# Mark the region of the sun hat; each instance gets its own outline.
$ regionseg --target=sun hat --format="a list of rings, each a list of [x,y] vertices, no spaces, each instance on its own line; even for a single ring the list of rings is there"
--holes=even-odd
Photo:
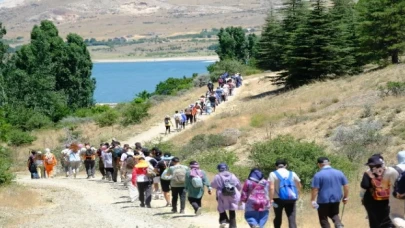
[[[400,152],[399,151],[397,155],[398,163],[401,164],[405,164],[405,151],[401,151]]]
[[[378,157],[377,156],[373,156],[369,158],[367,163],[364,165],[373,166],[383,165],[383,164],[382,160]]]

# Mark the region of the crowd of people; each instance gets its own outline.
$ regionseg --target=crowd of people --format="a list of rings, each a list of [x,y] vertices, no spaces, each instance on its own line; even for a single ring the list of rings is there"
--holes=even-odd
[[[218,87],[214,90],[214,84],[211,80],[207,84],[208,91],[203,95],[201,95],[199,99],[187,107],[183,110],[176,110],[173,116],[167,115],[164,117],[165,134],[170,134],[173,130],[180,131],[185,128],[186,124],[192,124],[197,122],[198,115],[203,115],[204,113],[208,115],[216,111],[216,107],[222,103],[228,100],[228,97],[233,95],[235,88],[242,86],[243,81],[243,77],[238,73],[231,75],[225,73],[219,77],[218,82]],[[173,126],[176,129],[172,129]]]
[[[115,138],[111,143],[102,143],[97,148],[87,143],[83,144],[75,143],[68,144],[60,154],[63,171],[67,178],[75,178],[83,165],[88,179],[95,178],[96,162],[103,180],[117,183],[119,179],[128,190],[128,196],[132,202],[139,202],[139,207],[152,208],[152,200],[164,200],[173,213],[185,213],[187,198],[196,216],[201,215],[202,199],[206,191],[210,195],[215,191],[220,227],[237,228],[236,210],[244,210],[245,221],[253,228],[263,228],[267,222],[272,207],[275,215],[273,222],[274,228],[281,228],[282,216],[284,210],[290,228],[296,228],[296,205],[301,193],[302,184],[298,174],[288,169],[287,161],[283,159],[275,161],[274,171],[266,177],[260,169],[253,168],[243,183],[231,171],[225,162],[218,164],[216,176],[210,181],[205,171],[201,169],[197,161],[192,161],[187,165],[182,164],[179,158],[169,153],[164,153],[157,148],[147,149],[138,142],[133,147],[127,144],[122,146]],[[367,212],[370,228],[405,228],[405,150],[397,154],[398,165],[391,167],[386,166],[383,157],[378,153],[369,158],[366,164],[369,168],[364,173],[361,183],[361,202]],[[342,220],[344,207],[349,200],[349,183],[343,172],[333,168],[328,157],[321,157],[316,161],[319,171],[312,177],[311,207],[317,210],[320,227],[325,228],[331,227],[328,219],[331,219],[335,228],[344,228]],[[219,86],[215,92],[212,82],[208,83],[208,93],[198,101],[183,111],[176,111],[174,117],[176,129],[180,130],[187,124],[195,122],[198,114],[209,113],[220,103],[226,101],[228,96],[232,95],[233,89],[242,85],[242,77],[237,74],[231,77],[224,75],[220,77]],[[56,156],[47,147],[44,154],[40,151],[32,151],[27,164],[32,179],[53,178],[55,167],[58,163]],[[166,133],[170,133],[173,125],[170,116],[165,117]],[[342,214],[340,210],[340,203],[344,203]]]

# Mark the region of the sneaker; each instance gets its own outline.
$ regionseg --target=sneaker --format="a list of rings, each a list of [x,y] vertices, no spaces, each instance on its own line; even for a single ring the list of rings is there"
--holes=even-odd
[[[145,207],[145,204],[141,203],[140,206],[141,207]]]
[[[90,176],[88,176],[87,179],[90,179]]]
[[[227,224],[228,223],[221,223],[220,226],[220,228],[226,228]]]
[[[180,210],[180,214],[185,214],[185,211],[184,210]]]
[[[177,209],[172,209],[171,212],[173,213],[177,213]]]
[[[167,203],[166,206],[167,207],[171,207],[172,206],[171,203]]]
[[[152,208],[151,205],[146,205],[146,208]]]
[[[106,178],[104,175],[101,180],[105,180]]]
[[[92,178],[95,178],[94,174],[93,176],[92,174]]]
[[[196,213],[195,211],[196,216],[200,216],[202,212],[202,208],[200,206],[196,211]]]
[[[74,172],[73,177],[76,178],[76,173],[75,174]]]
[[[160,196],[159,198],[159,195],[156,194],[153,199],[155,200],[159,200]]]

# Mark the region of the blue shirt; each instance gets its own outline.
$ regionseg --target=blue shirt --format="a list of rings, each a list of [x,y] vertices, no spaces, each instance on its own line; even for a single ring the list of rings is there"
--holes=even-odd
[[[316,173],[312,181],[312,188],[317,188],[318,190],[317,204],[335,203],[340,202],[343,196],[342,190],[342,186],[347,185],[348,183],[347,179],[343,173],[339,170],[334,169],[329,166],[324,166],[320,171]]]

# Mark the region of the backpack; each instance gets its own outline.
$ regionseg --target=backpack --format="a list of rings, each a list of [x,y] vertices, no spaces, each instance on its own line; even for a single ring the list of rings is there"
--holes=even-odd
[[[395,182],[394,187],[393,193],[392,193],[395,198],[400,199],[405,199],[405,196],[401,197],[399,197],[397,196],[405,193],[405,173],[402,169],[397,166],[392,167],[397,171],[399,175]]]
[[[180,116],[178,115],[176,115],[175,118],[176,121],[180,121]]]
[[[265,188],[266,188],[266,184],[263,185],[263,182],[255,182],[256,185],[255,186],[249,193],[248,197],[247,202],[251,203],[253,209],[258,208],[264,208],[269,207],[270,203],[270,201],[268,197],[268,194]]]
[[[54,157],[52,156],[48,157],[46,159],[46,164],[51,165],[55,164],[54,163]]]
[[[126,168],[132,170],[134,168],[135,164],[135,160],[133,156],[132,155],[128,155],[128,156],[125,161],[126,165]]]
[[[231,182],[232,177],[232,175],[230,179],[224,180],[222,175],[219,174],[220,177],[222,181],[223,185],[223,187],[221,191],[223,196],[232,196],[236,195],[236,188],[234,184],[234,183]]]
[[[169,125],[169,119],[168,118],[164,118],[166,119],[164,120],[166,125]]]
[[[177,167],[175,167],[173,173],[171,181],[175,184],[173,185],[181,185],[185,183],[186,171],[185,167],[181,166]]]
[[[190,177],[192,178],[191,181],[193,187],[196,188],[203,188],[204,184],[203,186],[203,181],[201,177],[199,176],[193,176],[195,177]]]
[[[279,186],[279,190],[278,194],[280,199],[281,200],[288,203],[294,203],[297,199],[298,201],[298,192],[297,188],[293,179],[293,172],[289,170],[289,174],[288,178],[284,178],[276,171],[274,171],[275,174],[279,180],[280,181]]]
[[[145,173],[147,174],[145,174],[148,178],[152,178],[156,177],[156,173],[152,167],[148,166],[149,167],[145,168]]]
[[[373,196],[374,200],[388,200],[389,198],[389,188],[383,188],[382,183],[383,175],[380,175],[378,176],[368,173],[371,179],[371,183],[372,187],[371,194]]]

